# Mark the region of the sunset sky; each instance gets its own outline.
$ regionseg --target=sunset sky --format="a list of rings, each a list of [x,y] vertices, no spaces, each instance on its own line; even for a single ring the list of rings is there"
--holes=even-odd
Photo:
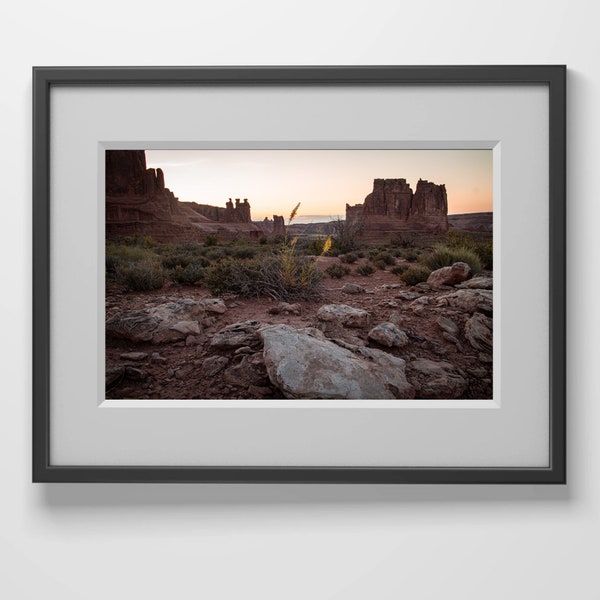
[[[351,205],[363,202],[366,195],[371,192],[374,178],[405,178],[414,191],[419,178],[446,185],[449,208],[449,214],[492,211],[492,150],[146,150],[147,168],[163,168],[166,184],[180,200],[222,206],[230,198],[247,198],[251,206],[252,218],[257,220],[277,214],[287,217],[296,204],[301,203],[299,216],[307,218],[344,216],[346,202]]]

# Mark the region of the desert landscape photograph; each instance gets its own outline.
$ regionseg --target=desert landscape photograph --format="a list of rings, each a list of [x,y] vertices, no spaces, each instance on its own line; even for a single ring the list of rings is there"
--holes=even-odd
[[[107,399],[487,399],[493,398],[493,194],[492,150],[105,150],[105,358]]]

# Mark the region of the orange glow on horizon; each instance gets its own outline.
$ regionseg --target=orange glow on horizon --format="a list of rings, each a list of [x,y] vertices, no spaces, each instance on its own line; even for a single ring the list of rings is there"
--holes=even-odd
[[[450,214],[493,211],[492,150],[146,150],[147,168],[161,168],[165,176],[165,183],[180,200],[223,207],[229,198],[249,199],[252,209],[252,218],[257,221],[277,213],[287,218],[293,207],[300,202],[299,216],[310,215],[327,218],[345,215],[346,203],[352,205],[364,202],[364,197],[372,191],[373,180],[377,178],[405,178],[414,192],[419,178],[446,186]]]

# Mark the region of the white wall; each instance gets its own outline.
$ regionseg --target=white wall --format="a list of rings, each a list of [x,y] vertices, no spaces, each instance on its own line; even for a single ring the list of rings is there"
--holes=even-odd
[[[1,283],[0,404],[0,593],[4,598],[91,599],[121,598],[400,599],[600,599],[600,584],[597,577],[600,528],[600,410],[597,381],[599,319],[595,302],[599,287],[597,229],[600,219],[597,187],[600,92],[598,5],[594,0],[508,0],[492,3],[479,0],[365,1],[264,0],[211,2],[41,1],[26,0],[1,9],[0,59],[2,63],[0,104],[2,184],[0,230]],[[502,64],[567,63],[569,72],[569,444],[569,487],[467,487],[36,485],[30,484],[30,323],[31,65],[424,64]]]

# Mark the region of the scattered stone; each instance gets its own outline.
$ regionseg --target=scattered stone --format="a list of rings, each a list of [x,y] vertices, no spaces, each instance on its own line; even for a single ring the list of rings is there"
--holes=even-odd
[[[234,351],[234,355],[245,354],[249,354],[254,352],[254,348],[253,350],[250,346],[243,346],[238,348]]]
[[[437,300],[437,305],[441,307],[448,307],[469,313],[473,313],[479,311],[483,312],[487,314],[492,314],[493,310],[493,290],[479,290],[463,289],[441,296]]]
[[[423,316],[426,311],[426,307],[430,305],[429,297],[425,296],[422,296],[411,302],[409,306],[415,315],[419,316]]]
[[[257,321],[249,320],[230,325],[217,332],[211,339],[210,346],[214,348],[228,349],[237,348],[243,346],[257,346],[260,341],[258,335],[259,324]]]
[[[209,328],[216,324],[217,320],[217,318],[213,316],[209,316],[211,317],[207,317],[202,320],[202,324],[204,327]]]
[[[356,354],[329,341],[315,337],[305,330],[295,329],[285,325],[265,326],[259,331],[264,343],[264,358],[268,375],[272,383],[283,392],[286,398],[342,399],[408,398],[413,397],[414,390],[405,379],[405,361],[382,351],[366,348],[360,349],[360,354]]]
[[[487,363],[492,363],[493,361],[493,356],[490,354],[488,354],[481,352],[478,356],[480,362]]]
[[[203,299],[199,301],[199,304],[205,308],[208,313],[224,314],[228,310],[223,300],[219,298],[210,298],[208,299]]]
[[[471,318],[466,321],[464,328],[464,335],[471,345],[474,348],[490,355],[493,347],[493,324],[492,319],[480,313],[475,313]]]
[[[145,360],[149,355],[145,352],[133,352],[122,353],[119,357],[123,360],[127,360],[136,362]]]
[[[366,292],[365,288],[357,284],[351,283],[346,283],[341,287],[341,292],[347,294],[362,294]]]
[[[202,344],[204,339],[200,336],[194,335],[188,335],[185,341],[185,345],[189,347],[190,346],[197,346]]]
[[[218,373],[226,367],[229,363],[229,358],[222,356],[210,356],[203,360],[201,368],[202,374],[208,377],[212,377]]]
[[[167,372],[168,377],[173,377],[175,373],[174,369],[170,367]]]
[[[142,381],[146,379],[147,373],[140,369],[128,366],[125,369],[125,377],[129,379]]]
[[[403,347],[409,343],[409,337],[392,322],[384,322],[374,327],[368,334],[369,339],[383,346],[390,347]]]
[[[110,389],[117,386],[124,379],[125,373],[125,367],[119,366],[120,367],[107,368],[105,374],[105,385],[106,391]]]
[[[262,387],[268,385],[269,381],[262,352],[258,352],[251,355],[245,355],[241,356],[241,360],[226,370],[224,374],[225,381],[238,387],[247,388],[251,385]]]
[[[400,327],[402,324],[403,320],[401,314],[397,311],[393,311],[392,313],[391,311],[389,318],[388,317],[388,322],[392,323],[397,326]]]
[[[180,333],[186,335],[193,334],[197,335],[201,333],[200,324],[196,321],[181,321],[170,326],[169,329]]]
[[[471,268],[467,263],[461,262],[457,262],[450,266],[440,268],[432,272],[427,279],[428,284],[436,287],[445,286],[451,286],[467,280],[471,274]]]
[[[299,303],[292,304],[285,302],[280,302],[277,306],[280,312],[283,312],[289,314],[300,315],[302,307]]]
[[[317,319],[321,321],[328,322],[336,321],[347,327],[359,328],[363,328],[369,325],[371,314],[364,310],[359,309],[343,304],[333,304],[329,305],[324,305],[320,307],[317,313]]]
[[[446,399],[461,398],[467,386],[467,381],[457,369],[447,361],[433,361],[428,359],[420,358],[409,363],[407,369],[408,378],[416,389],[416,397],[424,399]]]
[[[445,331],[442,333],[442,337],[446,340],[458,346],[460,345],[460,341],[454,336]]]
[[[153,352],[151,356],[151,362],[156,363],[163,363],[163,364],[167,362],[166,358],[161,356],[158,352]]]
[[[454,321],[444,316],[440,316],[436,321],[439,327],[445,332],[451,336],[456,337],[459,333],[459,328]]]
[[[418,292],[410,292],[406,291],[398,294],[396,297],[406,301],[412,301],[420,297],[422,294]]]
[[[273,396],[273,388],[265,386],[258,386],[251,384],[248,388],[248,393],[250,397],[257,398],[268,398]]]
[[[493,289],[493,277],[485,277],[479,276],[459,284],[455,286],[461,289],[484,289],[489,290]]]

